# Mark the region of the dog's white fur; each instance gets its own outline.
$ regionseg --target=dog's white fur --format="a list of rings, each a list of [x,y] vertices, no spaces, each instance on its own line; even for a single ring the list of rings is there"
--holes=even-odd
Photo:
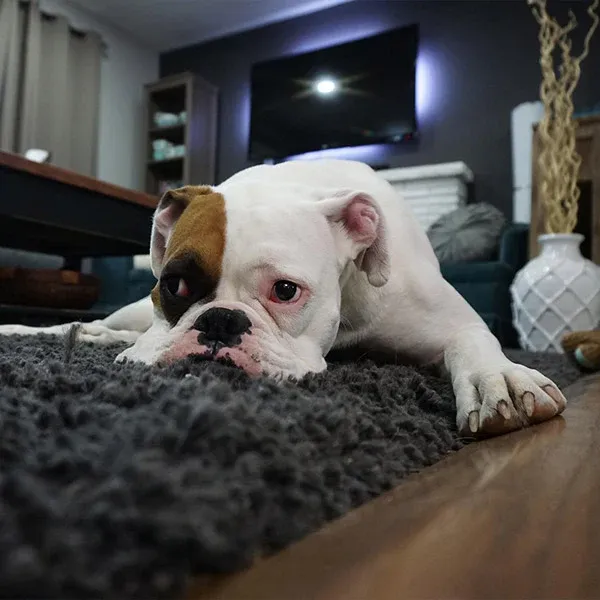
[[[182,341],[200,315],[212,307],[241,308],[252,321],[252,336],[245,336],[237,362],[249,371],[247,358],[251,356],[260,371],[277,376],[297,376],[327,368],[324,358],[331,349],[358,346],[400,354],[415,363],[439,363],[449,371],[456,398],[458,428],[463,432],[502,433],[550,418],[563,410],[567,401],[553,383],[538,372],[509,361],[480,317],[443,277],[429,241],[402,199],[390,185],[364,164],[348,161],[294,161],[275,166],[258,166],[243,171],[213,189],[226,199],[227,235],[221,278],[213,301],[193,305],[172,328],[147,297],[118,311],[101,321],[81,325],[80,338],[101,343],[124,341],[133,344],[117,358],[154,363],[181,346],[183,355],[190,350]],[[310,290],[310,297],[301,310],[283,312],[268,305],[257,291],[269,271],[276,269],[281,279],[300,278]],[[154,273],[160,277],[164,252],[175,221],[165,223],[160,205],[155,218],[152,253]],[[71,325],[35,329],[11,324],[0,328],[0,334],[64,333]],[[156,236],[157,222],[165,231]]]

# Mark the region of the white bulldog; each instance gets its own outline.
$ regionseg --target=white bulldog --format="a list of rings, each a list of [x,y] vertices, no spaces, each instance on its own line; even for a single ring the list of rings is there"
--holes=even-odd
[[[325,356],[333,349],[357,346],[402,356],[416,364],[440,363],[451,376],[457,407],[457,424],[461,432],[498,434],[546,420],[563,411],[567,402],[554,383],[540,373],[510,361],[480,317],[443,277],[426,235],[396,191],[365,164],[349,161],[291,161],[275,166],[257,166],[242,171],[218,186],[188,186],[166,193],[156,209],[151,236],[151,265],[158,282],[150,297],[119,310],[104,320],[81,325],[81,339],[103,343],[122,341],[133,343],[116,359],[164,364],[195,353],[210,359],[227,358],[253,376],[263,373],[280,378],[325,370]],[[0,328],[0,334],[64,333],[70,324],[40,329],[9,324]]]

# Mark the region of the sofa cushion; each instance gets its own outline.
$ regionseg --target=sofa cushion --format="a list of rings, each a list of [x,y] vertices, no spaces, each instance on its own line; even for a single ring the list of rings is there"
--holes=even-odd
[[[456,290],[471,306],[480,315],[486,313],[495,314],[504,318],[510,317],[511,311],[511,306],[509,289],[504,282],[500,281],[492,282],[472,282],[462,281],[451,284]]]
[[[501,211],[488,203],[477,203],[461,207],[442,216],[431,225],[427,233],[436,255],[440,263],[450,263],[484,261],[492,259],[497,253],[500,238],[506,223],[506,219]]]
[[[508,264],[498,261],[485,261],[487,262],[465,263],[445,263],[441,264],[441,271],[444,278],[451,284],[460,283],[489,283],[502,282],[508,286],[512,283],[515,273],[514,269]]]

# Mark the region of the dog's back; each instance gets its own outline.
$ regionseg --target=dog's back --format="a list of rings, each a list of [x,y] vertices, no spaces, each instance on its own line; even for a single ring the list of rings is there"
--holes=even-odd
[[[368,165],[357,161],[333,159],[320,159],[318,160],[299,160],[289,161],[275,165],[260,165],[248,168],[234,175],[215,188],[227,197],[227,189],[233,187],[263,185],[288,185],[319,189],[363,191],[373,196],[384,212],[390,236],[389,243],[396,248],[394,254],[404,256],[407,250],[416,252],[437,266],[437,260],[426,235],[410,208],[400,195],[390,184]]]

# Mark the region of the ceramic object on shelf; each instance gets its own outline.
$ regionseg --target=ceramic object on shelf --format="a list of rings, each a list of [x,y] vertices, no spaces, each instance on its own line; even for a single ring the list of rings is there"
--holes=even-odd
[[[564,334],[571,331],[596,329],[600,318],[600,267],[581,256],[580,245],[585,237],[579,234],[546,234],[538,237],[541,249],[539,255],[527,263],[517,274],[511,286],[511,292],[513,308],[513,324],[519,336],[520,344],[523,349],[534,351],[562,352],[561,341]]]
[[[171,127],[178,124],[179,120],[179,115],[174,113],[160,112],[155,112],[153,117],[155,125],[159,127]]]

